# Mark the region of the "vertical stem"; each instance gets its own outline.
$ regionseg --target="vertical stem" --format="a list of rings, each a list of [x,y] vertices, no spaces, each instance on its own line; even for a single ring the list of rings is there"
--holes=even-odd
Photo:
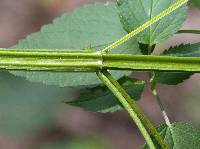
[[[151,72],[149,73],[151,88],[152,94],[154,95],[161,110],[163,118],[164,118],[165,122],[170,129],[171,125],[171,124],[169,119],[167,115],[167,112],[165,110],[159,95],[158,94],[157,90],[156,89],[156,82],[154,82],[155,72]],[[148,54],[150,55],[153,51],[155,49],[155,45],[151,46],[148,46]]]
[[[155,97],[158,103],[162,113],[164,119],[166,124],[168,125],[166,126],[169,126],[170,129],[171,125],[171,124],[169,119],[167,115],[167,113],[164,108],[162,101],[159,95],[158,94],[157,90],[156,89],[156,82],[155,84],[154,79],[155,73],[153,73],[155,72],[151,73],[151,77],[150,81],[151,85],[151,89],[152,93]]]
[[[155,128],[142,112],[135,102],[134,101],[121,86],[111,75],[110,73],[104,70],[103,72],[97,72],[97,74],[101,81],[109,88],[122,104],[127,111],[135,122],[138,127],[143,135],[149,146],[152,146],[153,149],[152,141],[149,135],[144,127],[144,124],[148,129],[149,131],[155,138],[161,146],[163,148],[168,148],[166,144]]]
[[[132,109],[130,105],[126,100],[125,98],[117,87],[112,83],[108,77],[108,73],[97,72],[97,74],[100,79],[112,92],[118,99],[130,115],[138,127],[143,136],[147,143],[150,148],[151,149],[156,149],[156,148],[151,138],[146,129],[143,125],[136,112]],[[110,75],[109,77],[111,77]]]
[[[160,108],[164,119],[166,124],[167,124],[167,126],[171,127],[171,124],[169,119],[167,115],[167,112],[165,110],[160,97],[159,96],[156,89],[154,89],[156,88],[152,89],[152,94],[155,96]]]

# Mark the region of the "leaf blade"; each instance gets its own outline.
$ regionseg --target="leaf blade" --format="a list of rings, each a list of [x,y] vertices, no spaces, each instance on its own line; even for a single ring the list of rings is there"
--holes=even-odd
[[[106,87],[101,85],[102,86],[98,86],[90,88],[85,88],[80,91],[80,95],[75,99],[74,99],[71,101],[67,101],[66,104],[83,108],[88,111],[105,113],[110,112],[114,112],[121,109],[122,108],[121,105],[112,93]],[[138,80],[125,76],[127,77],[123,77],[118,80],[119,82],[125,89],[134,100],[139,100],[141,96],[145,83],[146,82]]]
[[[173,123],[170,127],[165,124],[162,125],[157,128],[161,135],[164,139],[168,145],[169,147],[169,149],[176,148],[186,148],[195,149],[200,147],[200,131],[197,129],[193,128],[190,124],[180,123]],[[146,145],[143,147],[146,149],[149,147]],[[158,148],[159,148],[159,145],[155,142],[156,143]]]
[[[130,32],[137,27],[141,25],[148,20],[149,20],[154,17],[167,8],[177,0],[171,0],[167,1],[157,0],[156,1],[150,0],[151,1],[147,0],[142,1],[138,0],[120,0],[118,1],[117,1],[120,18],[121,21],[125,30],[129,33]],[[144,44],[153,45],[161,42],[165,40],[171,36],[175,33],[180,29],[181,25],[185,19],[186,11],[186,6],[183,6],[167,16],[163,18],[149,27],[149,28],[144,31],[137,37],[138,41]]]

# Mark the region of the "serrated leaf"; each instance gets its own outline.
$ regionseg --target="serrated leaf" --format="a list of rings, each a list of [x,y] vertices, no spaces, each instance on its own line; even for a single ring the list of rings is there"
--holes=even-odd
[[[83,108],[86,110],[94,112],[100,112],[104,113],[109,112],[113,112],[117,110],[121,109],[121,105],[115,97],[109,90],[107,87],[103,86],[99,86],[91,88],[86,88],[80,91],[80,95],[75,99],[69,102],[65,102],[68,104],[79,107]],[[131,97],[135,100],[139,100],[141,96],[145,83],[144,81],[141,81],[127,77],[122,77],[124,78],[119,79],[119,82]]]
[[[98,49],[102,48],[109,43],[113,42],[121,37],[126,34],[121,24],[117,13],[116,6],[112,3],[107,3],[105,4],[99,3],[91,5],[87,5],[81,8],[77,9],[71,13],[63,15],[63,16],[55,20],[52,24],[44,26],[41,30],[41,32],[35,33],[29,36],[25,39],[19,42],[14,48],[31,49],[29,48],[36,49],[81,49],[93,47]],[[10,71],[15,75],[24,77],[28,80],[36,82],[42,82],[46,84],[56,85],[63,86],[69,86],[88,85],[100,83],[99,79],[97,78],[95,73],[78,73],[66,72],[68,73],[60,72],[38,72],[16,71]],[[120,46],[113,51],[116,53],[124,53],[141,54],[136,41],[132,39],[128,42]],[[118,78],[129,72],[118,71],[114,71],[113,75],[114,75]]]
[[[173,47],[169,48],[169,49],[164,51],[161,55],[173,56],[182,57],[200,57],[200,42],[192,44],[183,44]]]
[[[165,124],[164,124],[159,127],[158,126],[158,130],[160,134],[164,139],[168,145],[169,149],[196,149],[200,148],[200,130],[193,128],[190,124],[180,123],[173,123],[170,127]],[[155,145],[156,143],[156,148],[160,149],[159,143],[158,145],[156,141],[155,143],[155,139],[153,137],[154,141]],[[145,145],[144,149],[148,149],[148,147],[149,146]]]
[[[30,135],[54,124],[54,119],[53,115],[55,112],[59,104],[66,96],[70,97],[74,94],[70,93],[74,90],[67,88],[61,88],[53,86],[46,86],[39,83],[31,83],[22,78],[16,77],[7,72],[2,72],[1,70],[0,75],[0,88],[1,92],[0,105],[0,134],[4,135],[23,136]]]
[[[128,33],[135,29],[144,23],[157,15],[166,9],[175,2],[177,1],[175,0],[119,0],[117,1],[120,18],[124,28]],[[153,45],[161,42],[165,40],[170,37],[179,30],[186,17],[186,6],[183,6],[157,22],[152,25],[140,34],[137,38],[139,42],[144,44]]]
[[[172,47],[167,50],[165,50],[162,54],[162,56],[169,56],[186,57],[200,57],[200,43],[197,43],[193,44],[182,44],[178,46]],[[186,72],[185,73],[181,72],[157,72],[156,71],[154,80],[159,83],[171,85],[175,85],[179,83],[181,83],[185,80],[190,78],[190,76],[194,73],[190,73]]]

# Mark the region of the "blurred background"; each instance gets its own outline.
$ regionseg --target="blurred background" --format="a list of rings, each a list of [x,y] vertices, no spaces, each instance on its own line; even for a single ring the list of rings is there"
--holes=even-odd
[[[89,149],[126,149],[141,148],[144,141],[138,132],[136,127],[128,115],[125,111],[120,111],[113,113],[104,114],[87,112],[81,109],[65,105],[62,101],[67,98],[70,94],[76,94],[68,89],[67,91],[63,88],[59,88],[56,86],[48,86],[38,83],[31,83],[19,77],[15,77],[4,71],[0,71],[0,149]],[[4,0],[0,0],[0,48],[6,48],[15,45],[21,39],[33,32],[39,31],[42,25],[52,22],[54,18],[63,14],[63,13],[72,11],[76,8],[88,3],[93,3],[95,0]],[[200,75],[196,74],[182,84],[175,86],[159,85],[158,89],[171,122],[178,121],[183,121],[188,123],[192,123],[195,127],[200,128],[200,91]],[[163,122],[158,105],[150,93],[147,86],[141,100],[137,103],[150,118],[155,125]],[[200,42],[200,36],[179,34],[157,47],[157,51],[171,46],[182,43]],[[200,29],[200,11],[196,8],[191,7],[188,13],[188,18],[184,24],[183,28]],[[138,72],[132,74],[140,78],[144,78],[146,76]]]

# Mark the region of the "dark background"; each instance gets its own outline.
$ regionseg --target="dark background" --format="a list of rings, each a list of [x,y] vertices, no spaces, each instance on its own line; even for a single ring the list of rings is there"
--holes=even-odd
[[[127,149],[140,148],[144,141],[138,132],[136,127],[126,112],[122,111],[106,114],[90,113],[78,108],[68,106],[61,102],[65,95],[65,89],[53,86],[48,88],[44,85],[37,83],[29,83],[22,78],[14,77],[7,72],[1,71],[0,74],[0,149],[57,149],[61,148],[78,149]],[[54,18],[63,14],[63,13],[72,11],[76,8],[85,4],[94,2],[94,0],[0,0],[0,48],[6,48],[16,44],[21,39],[33,32],[39,31],[42,25],[52,22]],[[178,121],[183,121],[188,123],[192,123],[196,128],[200,127],[200,118],[199,113],[200,99],[200,75],[196,74],[182,84],[175,86],[159,85],[159,92],[163,101],[171,122]],[[155,124],[156,126],[163,121],[159,108],[155,100],[149,92],[148,86],[140,99],[139,105]],[[181,34],[174,37],[157,47],[157,51],[179,43],[200,42],[200,36],[188,35]],[[189,9],[188,18],[184,24],[184,28],[200,29],[200,11],[194,7]],[[135,76],[144,78],[145,75],[138,73],[134,73]],[[51,90],[56,90],[56,96],[51,94]]]

